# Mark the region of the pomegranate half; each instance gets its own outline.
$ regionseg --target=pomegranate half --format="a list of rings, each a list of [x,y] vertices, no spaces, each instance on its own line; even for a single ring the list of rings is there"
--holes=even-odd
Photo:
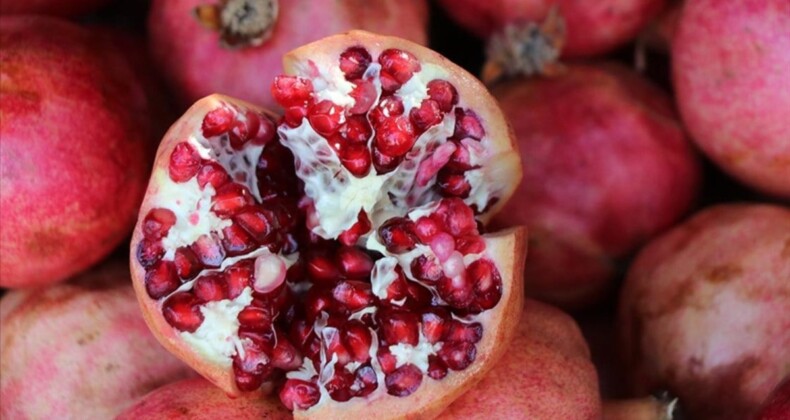
[[[242,101],[215,94],[199,101],[171,128],[162,141],[131,245],[131,267],[139,300],[151,329],[168,349],[231,395],[273,386],[283,403],[299,417],[347,418],[374,412],[383,417],[435,415],[488,371],[508,345],[521,312],[525,233],[520,227],[496,234],[484,234],[482,224],[509,199],[520,179],[520,163],[511,131],[494,100],[476,79],[433,51],[402,39],[354,31],[301,47],[285,56],[286,75],[274,79],[272,93],[286,111],[276,125],[270,113]]]

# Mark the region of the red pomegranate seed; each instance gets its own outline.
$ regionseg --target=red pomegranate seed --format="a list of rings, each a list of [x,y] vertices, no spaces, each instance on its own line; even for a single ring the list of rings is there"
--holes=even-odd
[[[235,113],[230,109],[226,107],[220,107],[208,112],[204,117],[201,128],[204,137],[208,138],[218,136],[227,132],[231,127],[235,119]]]
[[[366,117],[362,115],[353,115],[348,117],[345,123],[341,126],[340,131],[343,136],[349,143],[366,145],[372,134],[372,129]]]
[[[430,247],[439,262],[445,262],[452,255],[455,250],[455,240],[452,235],[444,232],[438,232],[431,240],[429,244]]]
[[[301,125],[302,121],[308,115],[307,107],[303,106],[294,106],[286,108],[283,116],[285,123],[289,126],[293,128],[297,127]]]
[[[435,355],[430,355],[428,358],[428,363],[429,363],[427,375],[433,379],[438,380],[443,379],[447,375],[448,371],[447,366],[442,359]]]
[[[498,303],[501,298],[502,292],[502,280],[498,270],[490,260],[484,259],[480,259],[470,264],[467,270],[467,277],[471,279],[474,285],[474,293],[475,297],[470,309],[477,312],[493,308]]]
[[[400,164],[403,159],[403,156],[395,157],[389,156],[385,154],[380,152],[377,148],[373,148],[373,152],[372,157],[373,164],[378,174],[384,174],[390,172],[396,168]]]
[[[461,309],[468,308],[472,301],[473,297],[473,287],[470,280],[464,275],[460,275],[455,277],[444,277],[437,282],[437,291],[440,297],[449,305],[454,308]]]
[[[264,349],[261,348],[258,342],[250,340],[242,340],[243,351],[233,356],[233,370],[237,387],[242,391],[250,392],[257,390],[272,372],[271,359]]]
[[[414,231],[415,227],[414,222],[407,218],[403,217],[396,217],[388,220],[381,225],[378,230],[378,234],[386,248],[389,252],[396,253],[403,253],[409,251],[414,248],[417,241],[417,238]]]
[[[380,76],[380,81],[383,92],[387,93],[391,93],[396,91],[403,85],[397,81],[394,76],[386,72],[381,71]]]
[[[274,240],[274,230],[277,224],[277,219],[275,214],[269,209],[257,206],[247,208],[236,215],[233,219],[234,223],[237,224],[248,233],[260,244],[267,244]]]
[[[210,184],[215,190],[231,181],[230,177],[222,165],[216,162],[206,162],[199,170],[197,174],[197,180],[200,187],[205,189],[205,186]]]
[[[393,117],[395,118],[386,119],[378,128],[375,135],[375,145],[384,154],[391,156],[399,157],[405,155],[412,147],[416,140],[414,128],[409,119],[403,116]]]
[[[163,208],[155,208],[150,210],[144,219],[142,227],[143,234],[146,239],[159,239],[167,236],[170,229],[176,222],[176,216],[171,210]]]
[[[180,331],[193,332],[199,328],[203,321],[203,315],[200,310],[199,302],[193,294],[189,292],[180,292],[174,294],[165,301],[162,308],[162,312],[165,319],[170,325]]]
[[[482,325],[476,322],[467,324],[453,319],[451,319],[445,322],[444,331],[441,340],[447,342],[461,342],[476,343],[480,341],[482,337],[483,331]]]
[[[434,285],[445,275],[440,264],[436,260],[425,255],[420,255],[412,261],[410,267],[413,275],[416,279],[420,280],[429,285]]]
[[[165,251],[160,239],[142,239],[138,244],[137,253],[137,259],[144,268],[149,268],[161,260],[165,252]]]
[[[432,303],[433,297],[432,293],[427,289],[419,284],[414,282],[409,282],[407,290],[408,298],[404,306],[411,308],[422,308],[428,306]]]
[[[445,319],[440,314],[433,312],[426,312],[422,314],[421,320],[422,322],[421,326],[423,334],[429,343],[434,344],[441,339],[444,332]]]
[[[451,83],[444,80],[437,79],[430,81],[427,85],[428,96],[438,104],[441,111],[446,113],[452,110],[452,109],[458,102],[458,95],[457,91]]]
[[[245,261],[241,261],[226,269],[226,279],[228,287],[228,298],[234,299],[240,295],[244,288],[251,286],[253,274],[252,263],[251,259]]]
[[[340,272],[347,278],[354,279],[365,279],[369,278],[373,265],[373,260],[363,249],[353,246],[342,246],[337,250],[335,255]]]
[[[155,264],[146,272],[145,279],[145,285],[148,295],[153,299],[159,299],[175,291],[181,284],[172,261],[160,261]]]
[[[272,95],[277,102],[284,108],[288,108],[296,106],[306,106],[310,101],[313,91],[312,82],[308,79],[292,76],[286,76],[283,75],[275,77],[271,90]]]
[[[186,182],[196,175],[201,165],[201,159],[197,151],[194,147],[186,142],[181,142],[175,146],[170,156],[169,169],[169,176],[174,182],[181,183]]]
[[[341,337],[353,361],[365,363],[371,359],[370,352],[372,337],[370,330],[365,324],[358,320],[351,320],[341,329]]]
[[[370,222],[364,210],[360,210],[357,221],[352,227],[340,234],[337,240],[342,244],[348,246],[352,246],[356,244],[360,237],[371,230],[371,226]]]
[[[382,66],[381,72],[382,80],[385,76],[392,78],[396,84],[394,89],[391,87],[385,90],[395,90],[405,83],[412,77],[414,73],[420,71],[421,67],[417,58],[408,52],[396,49],[387,49],[379,56],[378,61]]]
[[[404,107],[401,99],[396,96],[384,96],[380,101],[377,107],[372,110],[369,114],[370,121],[375,127],[381,124],[386,120],[394,117],[403,115],[404,111]]]
[[[442,121],[443,117],[442,111],[441,111],[437,102],[430,99],[426,99],[421,103],[419,107],[412,108],[409,114],[410,120],[418,132],[422,132],[433,126],[437,125]]]
[[[419,340],[419,318],[417,314],[404,312],[396,312],[392,311],[381,315],[379,323],[381,338],[384,342],[391,345],[399,343],[404,343],[414,346],[418,344]]]
[[[272,121],[267,117],[254,114],[258,121],[259,124],[257,132],[251,132],[251,138],[250,142],[255,145],[264,145],[269,143],[276,137],[276,127],[273,121]]]
[[[340,56],[340,61],[339,66],[342,72],[344,73],[346,80],[353,80],[361,78],[373,60],[370,54],[364,47],[357,46],[346,49]]]
[[[224,274],[220,273],[210,273],[198,278],[194,283],[192,292],[193,292],[196,298],[203,302],[217,301],[227,299],[228,295],[227,284]]]
[[[467,342],[445,342],[437,354],[447,366],[449,369],[458,371],[466,368],[472,364],[476,357],[476,348],[474,344]]]
[[[315,335],[312,325],[307,323],[307,321],[303,319],[300,319],[291,324],[289,332],[289,336],[291,340],[297,348],[303,348]]]
[[[272,366],[275,368],[287,370],[292,370],[301,366],[302,362],[299,352],[293,344],[289,341],[287,337],[278,331],[277,332],[277,340],[272,352]]]
[[[331,293],[331,291],[323,289],[319,290],[316,286],[310,289],[305,300],[304,306],[306,318],[307,318],[308,322],[312,322],[319,316],[322,311],[330,314],[336,312],[333,307],[334,302]]]
[[[437,184],[441,194],[447,197],[454,197],[467,198],[471,190],[471,186],[465,178],[464,174],[462,173],[441,169],[437,176]]]
[[[483,138],[485,134],[485,130],[483,128],[479,118],[472,110],[464,110],[459,108],[455,110],[456,120],[453,138],[457,139],[470,138],[477,140],[479,140]]]
[[[375,103],[378,96],[378,93],[375,86],[371,81],[359,79],[355,82],[355,86],[349,94],[355,101],[353,106],[347,110],[350,115],[359,115],[367,113]]]
[[[351,387],[355,378],[353,373],[336,364],[334,374],[325,385],[326,388],[331,398],[336,401],[344,402],[350,400],[352,397]]]
[[[406,280],[402,272],[398,267],[396,270],[397,278],[391,282],[387,288],[387,294],[385,300],[389,303],[400,301],[408,296],[408,285]]]
[[[332,295],[335,300],[347,308],[349,311],[354,312],[370,305],[373,301],[373,295],[371,291],[371,285],[365,282],[349,280],[339,282],[332,291]]]
[[[238,317],[239,324],[247,328],[257,331],[263,331],[271,328],[273,321],[273,315],[270,308],[266,307],[248,306],[239,312]]]
[[[351,387],[351,389],[353,396],[362,397],[366,396],[373,392],[378,386],[376,371],[369,365],[363,365],[356,370],[355,379]]]
[[[180,278],[185,280],[190,279],[197,275],[202,270],[202,265],[193,251],[188,247],[181,247],[176,249],[173,260],[177,274]]]
[[[367,175],[371,166],[371,155],[368,147],[364,144],[350,144],[344,148],[340,154],[340,159],[343,166],[347,168],[351,174],[357,177],[363,177]]]
[[[441,231],[441,227],[438,222],[433,219],[429,217],[422,217],[417,220],[415,227],[415,232],[418,237],[422,243],[429,243],[434,236]]]
[[[351,357],[349,352],[342,340],[340,331],[336,328],[327,326],[321,332],[324,340],[324,344],[326,347],[327,359],[332,359],[333,355],[336,355],[338,363],[342,365],[351,362]]]
[[[477,234],[477,222],[474,217],[474,213],[470,207],[460,199],[456,198],[443,199],[435,215],[441,221],[448,232],[455,237]]]
[[[316,404],[319,400],[321,396],[319,389],[314,383],[296,379],[287,379],[279,394],[280,400],[288,410],[293,410],[297,409],[304,410]]]
[[[391,373],[386,375],[385,382],[388,394],[400,397],[404,397],[410,395],[416,391],[421,384],[423,376],[422,372],[415,366],[411,364],[405,364]]]
[[[340,126],[340,120],[343,112],[342,108],[336,105],[332,102],[328,100],[323,100],[311,106],[308,110],[308,120],[310,124],[317,133],[325,137],[331,136],[337,132]]]
[[[213,198],[213,204],[211,209],[214,213],[223,218],[227,218],[236,214],[241,211],[244,207],[249,206],[254,204],[254,200],[249,191],[245,186],[235,183],[230,183],[223,186],[217,190],[216,194]]]
[[[220,266],[225,257],[225,252],[218,239],[213,235],[210,236],[205,234],[199,237],[190,247],[204,267],[212,268],[216,268]]]
[[[474,168],[471,164],[471,158],[469,150],[467,146],[457,140],[450,140],[457,146],[451,155],[449,160],[445,166],[446,169],[457,172],[461,172]]]
[[[221,241],[227,256],[236,256],[245,254],[255,249],[256,245],[253,239],[240,225],[233,224],[222,229],[223,235]]]
[[[486,248],[485,242],[482,237],[478,236],[474,234],[462,236],[456,240],[456,247],[458,251],[465,255],[472,254],[478,254],[483,252]]]
[[[324,251],[315,250],[307,257],[307,271],[310,278],[315,282],[330,285],[332,285],[338,281],[341,277],[340,272],[333,259]]]
[[[251,111],[246,111],[244,120],[236,120],[228,133],[228,137],[231,147],[237,150],[241,150],[247,142],[257,135],[261,126],[261,119],[257,114]]]

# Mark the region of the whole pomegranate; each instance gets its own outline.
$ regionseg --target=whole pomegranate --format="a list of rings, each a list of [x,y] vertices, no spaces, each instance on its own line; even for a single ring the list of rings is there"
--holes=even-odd
[[[42,288],[9,292],[0,299],[0,398],[0,418],[53,418],[88,419],[111,418],[133,404],[137,398],[164,384],[194,375],[189,368],[161,347],[148,329],[141,315],[129,279],[129,267],[119,261],[108,263],[84,274],[73,282]]]
[[[125,57],[93,32],[57,18],[25,16],[2,16],[0,20],[0,62],[2,66],[3,87],[0,91],[0,157],[3,163],[0,169],[0,204],[3,214],[0,223],[0,287],[20,287],[55,283],[81,271],[103,258],[129,234],[143,194],[152,146],[153,128],[149,113],[152,108],[143,85]]]
[[[439,0],[445,11],[460,24],[477,35],[486,38],[501,31],[509,25],[518,25],[528,22],[538,23],[544,21],[549,15],[553,8],[557,8],[558,13],[565,21],[565,29],[564,45],[561,52],[564,57],[574,57],[598,55],[609,51],[633,39],[642,27],[661,11],[665,4],[666,0],[601,0],[593,2],[586,2],[574,0],[491,0],[487,1],[469,0]]]
[[[131,263],[135,287],[149,325],[163,345],[231,395],[273,386],[284,405],[298,417],[332,418],[434,416],[481,377],[504,352],[518,320],[523,298],[524,230],[518,229],[486,235],[481,225],[508,200],[520,179],[520,165],[512,134],[498,106],[478,80],[436,53],[404,39],[354,31],[324,39],[290,52],[284,59],[287,75],[275,77],[271,92],[286,111],[277,125],[265,110],[232,98],[215,94],[194,104],[163,138],[132,241]]]
[[[64,16],[76,16],[88,13],[93,12],[110,3],[112,0],[70,0],[66,1],[60,0],[3,0],[0,4],[0,15],[23,14],[40,14]]]
[[[695,198],[700,182],[698,161],[666,94],[631,71],[616,65],[578,65],[569,65],[560,76],[513,80],[494,86],[492,92],[514,126],[522,157],[524,180],[511,201],[497,217],[497,223],[504,226],[524,224],[530,228],[530,253],[526,267],[526,294],[566,307],[577,308],[598,301],[616,276],[620,262],[650,237],[669,227],[687,211]]]
[[[756,420],[785,420],[790,418],[790,377],[789,377],[779,384],[769,396],[762,404],[758,412],[754,418]]]
[[[601,405],[595,368],[590,360],[590,353],[578,327],[571,317],[554,307],[528,299],[523,310],[516,335],[506,354],[488,375],[473,388],[457,400],[441,415],[439,419],[547,419],[599,419],[601,415]]]
[[[672,72],[677,101],[682,118],[692,137],[703,151],[725,171],[747,185],[773,195],[790,199],[790,120],[786,111],[790,108],[790,32],[790,2],[783,0],[736,0],[723,2],[714,0],[688,0],[682,9],[672,41]]]
[[[353,29],[374,30],[379,33],[399,36],[424,45],[427,40],[426,30],[428,14],[426,0],[376,0],[324,1],[302,0],[153,0],[147,25],[151,50],[172,89],[184,106],[212,93],[221,93],[267,107],[278,106],[268,91],[268,83],[281,72],[281,57],[290,50],[323,37]]]
[[[780,206],[752,204],[729,204],[708,208],[647,245],[630,268],[622,292],[619,313],[619,328],[626,371],[630,374],[634,393],[642,394],[654,389],[667,389],[679,397],[684,407],[693,418],[746,419],[790,370],[790,266],[790,210]]]
[[[177,420],[207,420],[224,419],[247,420],[288,420],[293,419],[291,413],[275,400],[268,398],[263,398],[259,395],[248,395],[232,398],[226,395],[222,390],[203,378],[194,378],[171,383],[151,392],[134,405],[119,415],[115,420],[156,420],[160,419]]]

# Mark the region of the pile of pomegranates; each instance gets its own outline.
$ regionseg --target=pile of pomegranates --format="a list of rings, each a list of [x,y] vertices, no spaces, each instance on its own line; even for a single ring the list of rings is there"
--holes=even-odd
[[[555,0],[459,1],[155,0],[129,3],[118,0],[6,0],[0,8],[0,418],[238,419],[433,419],[790,419],[790,118],[790,4],[785,0]]]

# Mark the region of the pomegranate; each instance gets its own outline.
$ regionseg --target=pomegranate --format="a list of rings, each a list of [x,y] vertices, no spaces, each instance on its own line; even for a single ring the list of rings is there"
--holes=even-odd
[[[681,116],[692,137],[703,151],[725,171],[747,185],[773,195],[790,198],[790,122],[786,110],[790,108],[790,55],[786,53],[790,48],[790,3],[785,0],[739,0],[723,2],[712,0],[688,0],[681,11],[671,46],[673,80]]]
[[[164,384],[193,375],[192,371],[158,344],[143,320],[129,280],[129,270],[120,260],[103,265],[82,275],[73,282],[45,288],[11,291],[0,299],[0,366],[2,373],[0,379],[0,418],[65,418],[111,418],[133,404],[137,398]]]
[[[555,7],[565,23],[564,45],[561,52],[564,57],[576,57],[598,55],[609,51],[633,39],[642,27],[661,11],[665,4],[666,0],[608,0],[593,2],[582,2],[574,0],[498,0],[488,1],[466,0],[439,0],[445,11],[461,25],[481,37],[488,37],[504,30],[509,26],[517,27],[529,22],[543,22]],[[537,34],[534,30],[521,40],[533,43]]]
[[[110,43],[83,28],[57,18],[24,16],[3,16],[0,20],[2,87],[0,91],[0,136],[2,140],[0,176],[0,203],[3,213],[0,224],[0,287],[21,287],[54,283],[82,271],[107,255],[129,234],[144,191],[154,127],[148,113],[153,107],[142,84],[124,56],[120,55]]]
[[[630,269],[622,292],[619,311],[619,328],[625,365],[635,393],[642,394],[658,388],[667,389],[677,396],[692,418],[747,418],[790,370],[790,281],[790,210],[775,205],[729,204],[706,209],[647,245],[640,253]]]
[[[152,53],[170,85],[184,106],[212,93],[223,93],[267,107],[277,107],[266,86],[281,70],[281,57],[293,48],[329,35],[355,29],[375,30],[380,33],[399,36],[424,45],[427,41],[426,29],[428,14],[426,0],[331,1],[295,0],[288,1],[266,0],[153,0],[148,21],[148,29]]]
[[[755,420],[785,420],[790,418],[790,377],[788,377],[777,387],[763,403],[755,416]]]
[[[530,254],[526,268],[526,289],[528,294],[567,308],[578,308],[598,301],[608,289],[618,270],[619,263],[647,239],[672,225],[689,209],[700,185],[699,163],[666,94],[631,71],[616,65],[578,65],[569,66],[566,72],[556,77],[511,80],[493,87],[492,92],[513,124],[521,151],[525,177],[515,196],[496,219],[499,225],[526,224],[530,229]]]
[[[645,397],[639,398],[620,400],[608,400],[603,402],[603,420],[671,420],[676,418],[680,419],[684,417],[678,409],[677,399],[666,400],[653,397]]]
[[[571,317],[556,308],[528,298],[521,314],[516,336],[506,354],[488,375],[473,388],[453,403],[439,418],[444,419],[488,419],[492,418],[511,419],[599,419],[601,415],[601,405],[595,368],[590,360],[590,352],[578,327]]]
[[[59,0],[3,0],[0,4],[0,15],[23,14],[40,14],[64,16],[76,16],[93,12],[110,3],[112,0],[71,0],[67,1]]]
[[[194,378],[171,383],[151,392],[137,403],[118,416],[116,420],[175,419],[203,420],[226,419],[251,420],[265,419],[270,420],[290,420],[293,416],[275,400],[252,394],[235,398],[230,398],[214,385],[203,378]]]
[[[485,235],[481,225],[508,200],[520,179],[520,165],[511,131],[494,100],[475,78],[434,52],[403,39],[353,31],[301,47],[285,56],[286,75],[275,77],[271,91],[286,112],[276,125],[266,111],[231,97],[214,95],[198,101],[171,129],[162,141],[131,245],[131,265],[135,286],[149,326],[168,349],[231,395],[274,386],[283,404],[298,417],[347,418],[374,413],[384,417],[434,416],[481,377],[502,354],[513,333],[523,298],[524,231],[520,229]]]

